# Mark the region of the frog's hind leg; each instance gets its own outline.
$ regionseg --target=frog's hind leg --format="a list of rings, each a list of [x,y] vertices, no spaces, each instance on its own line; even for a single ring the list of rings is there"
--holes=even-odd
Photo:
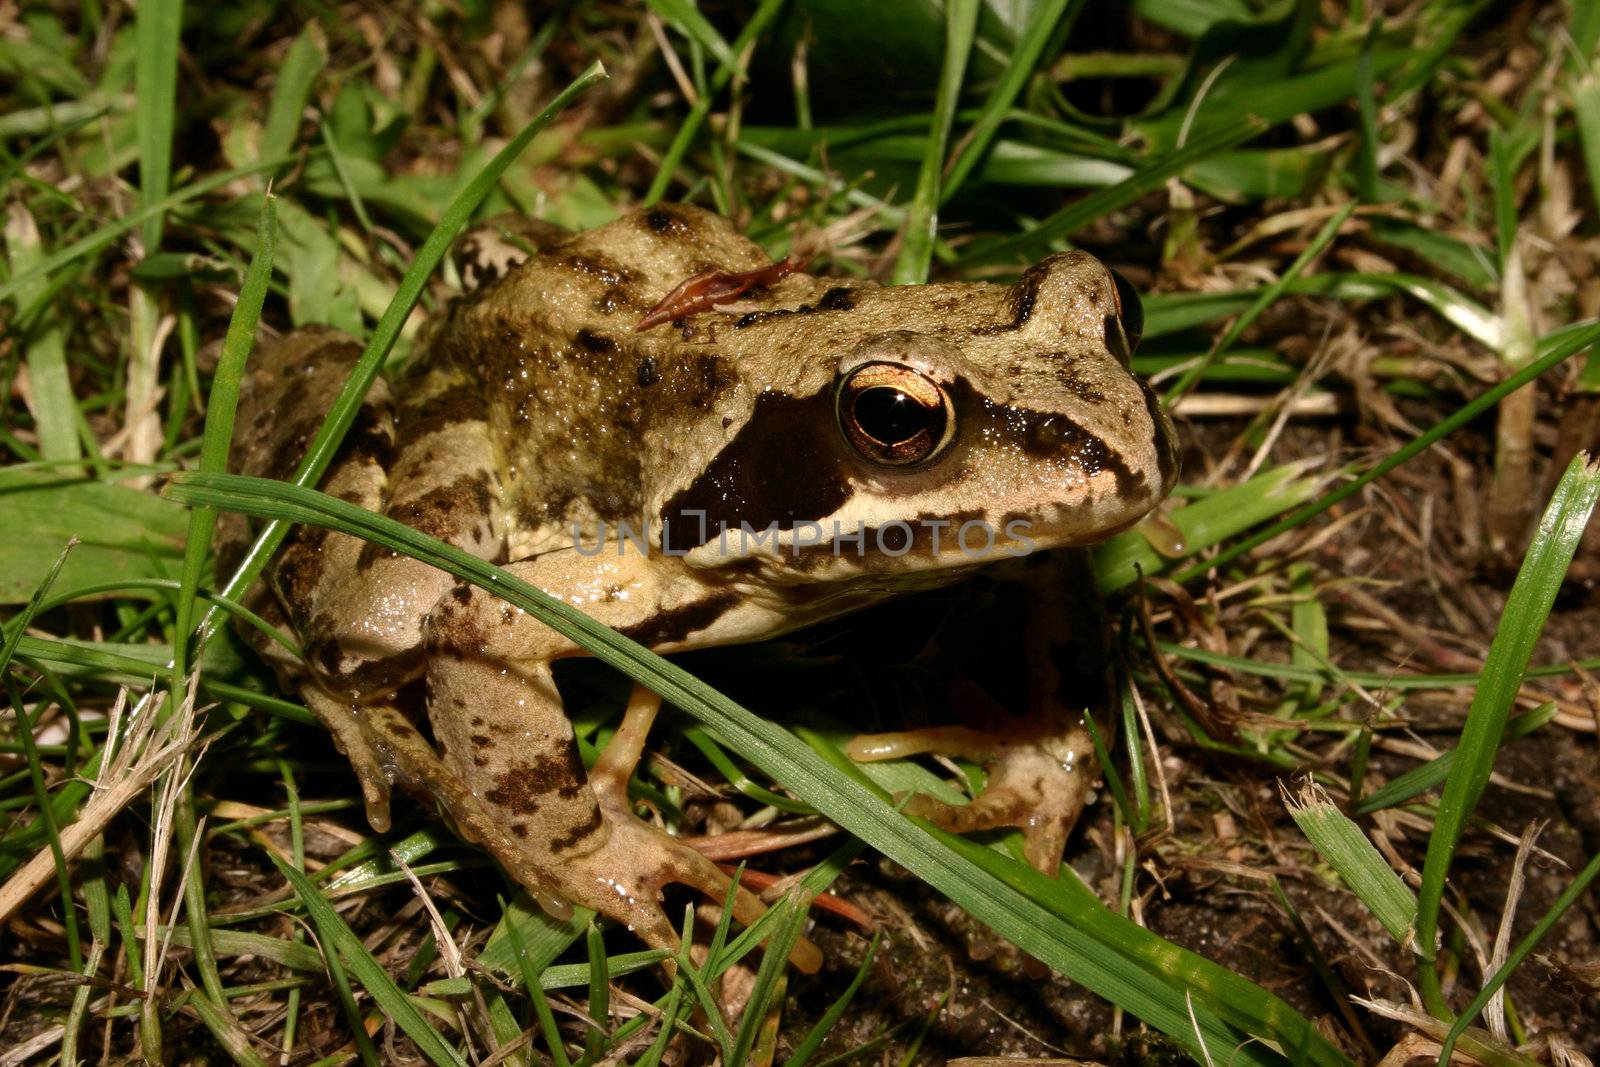
[[[933,754],[970,759],[984,766],[989,776],[982,792],[969,804],[950,804],[921,794],[909,797],[904,810],[956,833],[1016,826],[1023,832],[1025,857],[1034,868],[1052,874],[1058,870],[1068,837],[1085,805],[1099,769],[1087,715],[1104,709],[1110,698],[1106,631],[1086,554],[1079,552],[1055,552],[1028,559],[1029,616],[1025,633],[1030,705],[1023,715],[1011,715],[969,682],[953,696],[978,713],[968,717],[982,726],[944,726],[855,737],[846,749],[852,759],[871,761]]]
[[[241,390],[229,469],[247,475],[284,480],[292,475],[362,350],[349,336],[330,328],[310,327],[262,343],[251,360]],[[354,571],[363,541],[315,527],[292,528],[264,581],[251,588],[245,602],[269,621],[314,637],[323,607],[341,581],[340,576]],[[307,666],[255,628],[246,626],[239,631],[275,669],[286,688],[297,689],[351,760],[361,782],[370,822],[382,831],[390,821],[386,762],[380,757],[382,730],[367,720],[380,712],[331,695],[308,678]],[[393,410],[387,383],[376,380],[321,487],[323,491],[372,509],[381,509],[395,439]],[[250,521],[242,515],[226,512],[219,520],[216,538],[218,571],[229,574],[242,559],[254,533]]]
[[[253,590],[251,603],[275,621],[287,621],[304,641],[303,665],[252,631],[246,634],[328,728],[361,780],[370,823],[380,831],[388,827],[390,780],[422,784],[438,777],[439,761],[401,709],[401,692],[422,676],[422,619],[455,581],[446,573],[346,534],[303,525],[293,529],[269,571],[268,583]],[[399,519],[485,558],[498,554],[503,543],[492,453],[484,422],[447,377],[432,374],[417,384],[398,411],[384,380],[375,381],[320,488],[330,495]],[[291,475],[361,354],[361,345],[336,330],[311,327],[261,345],[242,385],[232,470],[280,480]],[[219,566],[230,569],[250,539],[247,523],[235,515],[218,535]]]
[[[626,788],[660,698],[637,689],[620,732],[587,776],[547,665],[537,661],[512,664],[478,655],[470,649],[434,657],[428,673],[428,698],[436,740],[450,769],[445,781],[461,783],[475,807],[496,829],[478,837],[513,877],[527,885],[550,885],[568,902],[592,909],[623,924],[652,946],[677,951],[678,933],[659,902],[663,886],[679,882],[721,901],[727,896],[731,880],[703,855],[634,815]],[[735,918],[748,925],[766,910],[753,894],[739,886],[733,893]],[[813,972],[821,963],[816,948],[804,941],[790,957],[797,967]],[[440,796],[441,802],[459,819],[461,800]]]

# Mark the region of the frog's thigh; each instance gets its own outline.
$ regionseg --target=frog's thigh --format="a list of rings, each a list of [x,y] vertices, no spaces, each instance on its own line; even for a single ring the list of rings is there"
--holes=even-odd
[[[377,545],[341,534],[327,534],[318,543],[314,585],[296,597],[306,608],[305,644],[307,657],[322,683],[336,693],[358,700],[367,700],[421,674],[424,623],[431,609],[456,582],[449,574]],[[462,415],[462,387],[445,375],[430,374],[416,384],[397,414],[398,438],[405,441],[380,481],[347,493],[341,481],[338,494],[483,559],[495,558],[504,545],[504,518],[493,448],[485,421]]]
[[[1053,874],[1059,866],[1069,833],[1081,813],[1098,770],[1087,715],[1102,712],[1110,700],[1106,635],[1088,555],[1081,552],[1052,552],[1025,560],[1030,606],[1025,635],[1029,672],[1029,706],[1023,715],[1010,715],[997,708],[982,717],[985,727],[951,726],[856,737],[847,748],[853,758],[870,761],[930,753],[967,758],[983,764],[990,775],[981,794],[968,805],[947,804],[919,794],[908,802],[905,809],[956,833],[1010,826],[1023,830],[1026,857],[1035,868]],[[984,693],[970,692],[952,695],[971,704],[993,703]]]

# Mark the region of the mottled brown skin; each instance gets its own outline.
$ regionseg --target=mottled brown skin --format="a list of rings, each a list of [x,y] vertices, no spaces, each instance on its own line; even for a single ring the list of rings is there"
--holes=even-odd
[[[693,207],[660,205],[575,236],[534,225],[470,235],[462,276],[479,284],[432,325],[403,381],[377,385],[323,488],[489,560],[662,652],[763,638],[906,591],[946,583],[996,558],[1095,542],[1138,521],[1168,493],[1176,473],[1171,429],[1146,387],[1125,369],[1131,339],[1114,279],[1092,256],[1067,252],[1031,268],[1015,286],[970,283],[896,287],[795,273],[654,328],[634,328],[678,285],[696,274],[757,272],[771,261],[724,220]],[[681,880],[719,898],[727,882],[706,860],[633,816],[624,788],[654,705],[636,698],[621,743],[586,777],[549,666],[583,650],[498,599],[420,564],[338,533],[300,529],[270,573],[279,611],[304,642],[305,663],[277,662],[352,759],[375,827],[386,828],[392,783],[434,797],[466,837],[482,844],[552,913],[583,904],[627,924],[655,946],[677,943],[656,896],[662,883]],[[863,759],[936,751],[973,755],[993,765],[992,787],[965,809],[922,803],[918,810],[956,829],[1022,824],[1036,864],[1053,865],[1094,770],[1078,707],[1048,683],[1021,724],[983,733],[924,732],[862,739]],[[347,338],[318,329],[296,333],[260,353],[245,390],[234,469],[278,477],[293,467],[359,350]],[[884,462],[853,398],[878,375],[906,384],[889,402],[908,402],[936,431],[896,444],[897,463]],[[964,552],[953,533],[964,524],[985,524],[997,537]],[[1060,643],[1044,622],[1029,637],[1048,653]],[[745,521],[766,538],[716,537]],[[745,894],[735,910],[748,921],[761,907]],[[860,529],[863,538],[832,543],[827,533]]]

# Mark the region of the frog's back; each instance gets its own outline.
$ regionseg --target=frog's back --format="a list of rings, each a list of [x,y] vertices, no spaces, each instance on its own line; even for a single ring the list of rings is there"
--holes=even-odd
[[[683,279],[709,270],[746,271],[767,265],[765,254],[721,217],[685,205],[663,205],[638,211],[596,229],[551,240],[548,235],[519,265],[484,272],[490,280],[449,307],[402,387],[399,439],[413,439],[408,424],[423,426],[476,411],[487,422],[502,463],[501,481],[510,534],[509,559],[570,546],[575,530],[616,529],[623,522],[641,530],[652,457],[687,443],[651,439],[661,427],[717,422],[718,411],[745,388],[736,360],[720,346],[714,329],[687,327],[636,332],[638,321]]]

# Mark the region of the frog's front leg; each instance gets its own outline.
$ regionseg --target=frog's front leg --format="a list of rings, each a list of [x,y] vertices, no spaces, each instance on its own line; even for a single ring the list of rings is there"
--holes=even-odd
[[[1053,875],[1059,867],[1067,839],[1086,802],[1099,769],[1087,716],[1104,710],[1110,699],[1106,632],[1088,554],[1080,551],[1057,551],[1024,560],[1029,594],[1029,615],[1024,637],[1029,671],[1029,705],[1023,715],[1008,714],[968,682],[971,691],[952,693],[953,702],[967,705],[970,719],[983,726],[948,726],[857,736],[846,749],[853,759],[869,761],[933,754],[965,758],[982,764],[989,775],[983,791],[969,804],[949,804],[920,794],[909,798],[904,810],[956,833],[1012,826],[1022,829],[1026,859],[1037,869]]]
[[[703,855],[633,815],[626,788],[660,699],[636,688],[621,729],[591,771],[586,774],[549,668],[551,660],[583,651],[540,622],[482,590],[463,585],[442,600],[428,620],[427,700],[435,737],[455,781],[461,782],[500,830],[482,842],[514,877],[528,885],[552,883],[563,898],[622,922],[653,946],[676,950],[679,935],[660,905],[660,892],[667,883],[685,884],[720,902],[726,898],[731,880]],[[623,557],[603,565],[565,549],[506,567],[532,585],[578,592],[574,598],[586,612],[615,627],[639,631],[662,613],[714,594],[691,579],[665,579],[647,559]],[[755,896],[741,887],[734,890],[734,917],[748,925],[766,910]],[[821,963],[816,947],[802,940],[790,957],[801,970],[815,971]]]

